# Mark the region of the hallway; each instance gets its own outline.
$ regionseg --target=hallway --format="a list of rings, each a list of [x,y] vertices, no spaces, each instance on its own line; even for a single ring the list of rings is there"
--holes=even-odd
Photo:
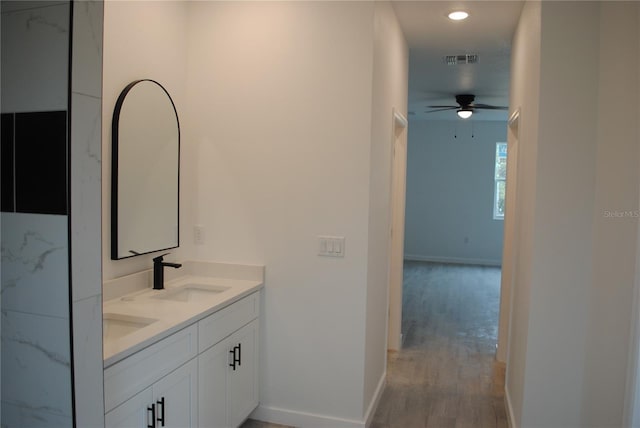
[[[468,427],[507,428],[507,422],[504,404],[504,366],[494,361],[497,333],[500,287],[500,269],[495,267],[453,265],[405,261],[403,292],[403,321],[404,343],[402,351],[389,353],[387,385],[373,420],[372,428],[411,427]]]

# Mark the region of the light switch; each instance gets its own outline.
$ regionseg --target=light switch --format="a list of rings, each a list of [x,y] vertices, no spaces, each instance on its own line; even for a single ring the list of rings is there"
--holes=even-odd
[[[338,236],[318,236],[318,255],[322,256],[337,257],[344,257],[344,248],[345,238]]]

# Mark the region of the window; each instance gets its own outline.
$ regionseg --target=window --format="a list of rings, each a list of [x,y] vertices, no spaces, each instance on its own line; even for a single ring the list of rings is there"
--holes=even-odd
[[[494,187],[493,219],[500,220],[504,219],[505,205],[506,178],[507,162],[507,143],[500,142],[496,144]]]

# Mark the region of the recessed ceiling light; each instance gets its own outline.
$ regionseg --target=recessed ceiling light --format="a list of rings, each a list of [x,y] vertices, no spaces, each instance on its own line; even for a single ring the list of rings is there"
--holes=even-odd
[[[463,11],[455,11],[448,14],[448,18],[455,21],[459,21],[468,18],[469,14],[467,12]]]

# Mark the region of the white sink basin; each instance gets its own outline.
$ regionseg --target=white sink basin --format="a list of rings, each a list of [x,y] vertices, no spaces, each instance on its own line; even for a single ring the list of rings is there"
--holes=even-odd
[[[195,302],[205,298],[207,298],[225,291],[229,289],[230,287],[208,284],[188,283],[172,289],[170,288],[152,297],[157,299],[170,300],[184,302]]]
[[[156,319],[113,313],[103,313],[103,337],[105,341],[115,340],[133,333],[159,320]]]

